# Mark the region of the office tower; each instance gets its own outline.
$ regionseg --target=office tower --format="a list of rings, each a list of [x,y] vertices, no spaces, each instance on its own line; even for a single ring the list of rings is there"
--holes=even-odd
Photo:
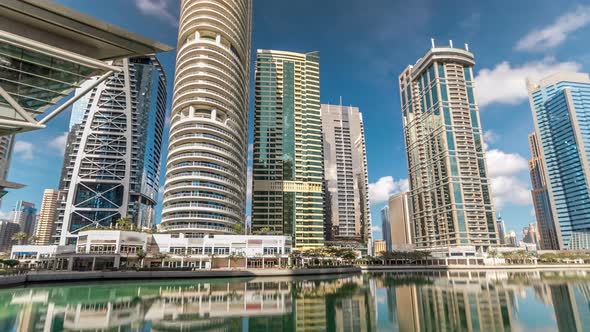
[[[183,0],[181,6],[175,79],[162,216],[161,232],[181,232],[199,234],[208,233],[235,234],[237,225],[244,227],[247,171],[249,96],[252,12],[252,0],[197,1]]]
[[[505,230],[505,224],[503,219],[500,214],[496,221],[497,232],[498,231],[499,244],[504,244]]]
[[[375,256],[379,256],[386,252],[387,251],[386,242],[383,240],[374,240],[373,243],[373,255]]]
[[[382,227],[381,228],[382,238],[384,242],[385,240],[387,252],[388,251],[392,251],[393,250],[392,243],[391,222],[390,217],[389,205],[385,205],[380,211]]]
[[[6,220],[0,220],[0,252],[10,252],[13,242],[12,238],[15,233],[19,232],[20,228],[19,224]]]
[[[510,232],[506,232],[506,234],[504,237],[504,245],[506,246],[513,247],[517,247],[519,244],[516,236],[516,232],[512,231],[508,231]]]
[[[536,213],[541,215],[540,222],[543,235],[544,246],[553,246],[552,239],[553,228],[555,229],[556,249],[590,249],[590,189],[589,185],[590,180],[589,153],[590,128],[586,124],[586,119],[590,114],[590,105],[587,101],[590,95],[590,75],[581,73],[559,73],[536,82],[528,81],[527,84],[538,143],[534,148],[538,150],[541,163],[539,171],[543,176],[532,192],[538,188],[542,199],[542,190],[545,183],[552,214],[544,213],[544,203],[535,206]]]
[[[297,249],[324,246],[323,202],[323,183],[322,128],[320,112],[319,65],[319,53],[313,52],[304,54],[291,52],[270,50],[258,50],[256,59],[253,170],[252,227],[253,233],[261,233],[291,235]]]
[[[370,248],[371,238],[371,220],[368,195],[368,180],[366,150],[363,120],[358,107],[322,104],[321,109],[324,166],[326,217],[326,240],[336,243],[343,241],[350,241],[360,244],[366,248]]]
[[[454,246],[474,246],[476,250],[488,248],[497,244],[498,240],[487,172],[478,107],[475,99],[473,74],[474,56],[467,50],[451,47],[437,47],[433,47],[414,65],[409,65],[399,77],[401,103],[410,187],[412,219],[415,224],[416,247],[433,249]]]
[[[121,218],[130,218],[137,228],[152,228],[155,223],[155,209],[159,185],[159,173],[166,107],[166,76],[157,58],[146,56],[113,61],[112,65],[123,69],[100,84],[73,105],[70,126],[60,184],[61,196],[53,242],[58,242],[62,245],[75,241],[76,232],[88,227],[109,227]],[[84,89],[83,85],[76,93]]]
[[[531,193],[539,232],[539,241],[540,249],[545,250],[558,250],[558,243],[555,225],[547,183],[542,156],[540,148],[539,137],[536,132],[532,132],[528,138],[532,156],[528,163],[532,187]]]
[[[28,238],[34,235],[35,225],[37,210],[35,207],[34,203],[19,200],[11,212],[10,221],[19,225],[20,227],[20,232],[26,233]]]
[[[536,223],[532,223],[522,229],[522,242],[530,244],[534,244],[538,246],[539,243],[538,238],[537,225]]]
[[[43,245],[48,245],[52,243],[52,238],[53,230],[57,216],[57,210],[59,203],[59,191],[52,189],[45,189],[41,206],[41,209],[38,218],[37,226],[35,232],[36,239],[36,244]]]
[[[406,249],[410,247],[414,242],[414,226],[411,220],[411,216],[409,200],[409,196],[407,192],[403,192],[392,196],[388,199],[388,205],[384,207],[381,211],[382,229],[383,239],[386,243],[387,251]]]

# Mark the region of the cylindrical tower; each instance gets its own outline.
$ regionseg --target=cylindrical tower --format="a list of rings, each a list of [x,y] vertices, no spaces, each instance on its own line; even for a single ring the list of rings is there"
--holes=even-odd
[[[175,78],[163,207],[160,230],[164,232],[179,232],[199,234],[208,233],[235,234],[235,225],[244,223],[245,215],[247,160],[247,151],[251,34],[252,0],[182,0],[180,17]]]

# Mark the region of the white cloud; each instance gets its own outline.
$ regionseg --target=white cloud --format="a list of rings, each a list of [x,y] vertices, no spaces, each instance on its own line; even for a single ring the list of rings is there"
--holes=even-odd
[[[33,152],[34,148],[32,143],[24,141],[19,141],[17,140],[14,145],[13,151],[18,154],[19,154],[21,158],[25,160],[29,160],[33,159]]]
[[[172,9],[168,6],[175,1],[165,0],[135,0],[135,4],[139,9],[142,13],[156,17],[161,20],[169,23],[173,26],[178,26],[178,19],[175,14],[172,13]]]
[[[48,146],[49,144],[49,147],[54,149],[63,154],[65,150],[67,139],[68,133],[67,131],[60,135],[49,141]]]
[[[519,179],[518,175],[522,173],[524,177],[524,171],[528,169],[528,163],[526,159],[517,153],[507,153],[497,149],[493,149],[486,152],[487,163],[488,169],[494,201],[496,208],[501,208],[508,204],[513,205],[528,205],[532,204],[532,200],[528,184]]]
[[[489,145],[494,143],[498,140],[500,136],[498,134],[491,130],[488,130],[484,132],[483,139],[484,149],[487,151],[489,147]]]
[[[380,204],[387,201],[390,196],[397,193],[407,191],[409,190],[409,184],[407,179],[399,179],[396,182],[392,176],[385,176],[377,180],[377,182],[369,184],[369,198],[371,205]]]
[[[518,41],[515,47],[517,50],[526,51],[540,51],[550,49],[557,46],[566,40],[569,34],[589,24],[590,22],[590,6],[579,6],[574,10],[558,17],[553,23],[540,29],[536,29],[530,32],[524,37]]]
[[[512,175],[524,170],[528,169],[528,163],[526,159],[520,155],[515,153],[507,153],[497,149],[493,149],[486,152],[486,156],[488,169],[489,173],[488,175],[492,178],[498,176]]]
[[[538,80],[562,71],[573,72],[578,71],[581,67],[580,63],[572,62],[557,62],[554,58],[548,57],[542,60],[528,62],[520,66],[512,66],[509,62],[505,61],[501,62],[492,69],[485,68],[480,70],[475,78],[477,85],[476,89],[479,106],[484,107],[491,104],[518,104],[528,99],[528,94],[526,86],[526,79]]]
[[[507,204],[516,205],[523,205],[527,206],[532,204],[531,194],[527,184],[520,180],[515,176],[508,176],[502,175],[500,176],[491,177],[491,185],[494,196],[494,203],[496,208],[501,208]]]

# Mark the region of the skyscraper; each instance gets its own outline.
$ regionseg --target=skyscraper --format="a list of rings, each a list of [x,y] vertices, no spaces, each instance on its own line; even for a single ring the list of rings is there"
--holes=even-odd
[[[498,243],[494,214],[486,165],[478,107],[475,99],[473,74],[474,56],[468,50],[450,47],[437,47],[433,47],[414,66],[410,65],[399,77],[401,103],[410,187],[412,219],[415,224],[416,244],[418,248],[442,248],[453,246],[469,245],[484,250]]]
[[[527,83],[538,143],[542,165],[539,170],[544,176],[539,183],[533,183],[537,186],[546,184],[552,218],[547,214],[543,215],[544,204],[539,205],[542,227],[544,245],[546,246],[545,239],[549,237],[549,245],[553,245],[551,235],[554,226],[557,242],[557,249],[590,249],[590,157],[590,128],[586,124],[586,119],[590,114],[590,75],[581,73],[559,73],[536,82],[528,81]],[[549,234],[546,238],[545,233]]]
[[[371,245],[371,220],[368,195],[368,179],[366,149],[363,120],[358,107],[322,104],[321,113],[323,145],[326,212],[325,220],[326,224],[326,240],[337,242],[342,241],[353,241],[368,249]]]
[[[409,196],[407,192],[402,192],[390,197],[388,201],[388,205],[381,210],[382,218],[382,229],[383,239],[385,240],[387,250],[390,251],[402,249],[406,249],[414,243],[414,226],[411,220],[411,214],[409,200]]]
[[[122,71],[113,75],[75,103],[73,107],[60,184],[62,195],[53,239],[63,245],[74,241],[77,232],[87,227],[110,227],[120,218],[130,218],[135,226],[141,228],[152,228],[155,223],[155,209],[159,185],[159,174],[166,107],[166,77],[157,57],[145,56],[114,61],[112,65],[122,67]]]
[[[45,189],[37,224],[35,231],[35,235],[37,239],[36,244],[43,245],[49,245],[52,241],[52,236],[57,216],[57,211],[59,200],[59,191],[52,189]]]
[[[269,50],[257,50],[255,82],[256,82],[255,96],[252,219],[252,233],[291,235],[296,247],[301,248],[319,247],[324,245],[323,200],[323,182],[322,129],[320,111],[319,56],[318,52],[304,53]]]
[[[504,221],[500,214],[498,217],[496,221],[497,230],[498,232],[499,244],[504,244],[504,239],[506,230]]]
[[[209,233],[231,234],[237,231],[236,225],[244,226],[247,176],[248,128],[252,9],[252,0],[220,0],[206,1],[182,0],[181,7],[176,68],[164,196],[160,232],[181,232],[198,234]]]
[[[539,137],[536,132],[532,132],[528,138],[532,156],[528,163],[532,186],[532,197],[539,233],[539,239],[540,249],[545,250],[556,250],[559,248],[551,204],[544,167],[543,160],[541,153],[539,141]]]
[[[6,220],[0,220],[0,252],[9,253],[12,246],[13,242],[12,238],[15,233],[19,232],[20,228],[19,224]]]
[[[19,225],[20,227],[20,232],[26,233],[28,238],[34,235],[35,225],[37,210],[35,207],[34,203],[19,200],[11,212],[10,221]]]

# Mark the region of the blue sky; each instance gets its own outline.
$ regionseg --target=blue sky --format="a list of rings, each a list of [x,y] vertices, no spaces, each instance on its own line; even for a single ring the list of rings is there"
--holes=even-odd
[[[590,71],[590,5],[567,1],[444,1],[429,1],[351,0],[254,0],[253,51],[260,48],[320,52],[321,98],[322,103],[337,103],[341,95],[345,104],[358,106],[364,114],[373,220],[377,238],[381,238],[379,213],[388,195],[405,188],[407,174],[401,123],[397,77],[407,65],[414,63],[429,49],[431,37],[440,45],[447,44],[451,38],[457,47],[467,42],[476,59],[476,75],[478,98],[488,151],[488,162],[497,212],[502,213],[508,229],[519,231],[534,219],[529,191],[530,185],[526,161],[530,156],[527,137],[533,126],[525,84],[525,77],[540,78],[561,70]],[[2,204],[3,214],[8,212],[18,198],[40,204],[44,188],[57,188],[63,159],[63,147],[69,116],[69,111],[50,122],[47,129],[18,135],[9,180],[28,184],[26,188],[8,193]],[[61,4],[175,47],[179,6],[177,0],[58,0]],[[170,81],[169,93],[171,97],[175,53],[159,55]]]

